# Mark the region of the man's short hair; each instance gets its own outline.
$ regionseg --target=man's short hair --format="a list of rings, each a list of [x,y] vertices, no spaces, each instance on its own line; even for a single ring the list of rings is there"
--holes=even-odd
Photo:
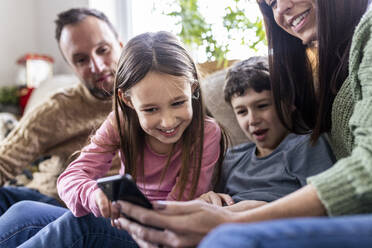
[[[240,96],[244,95],[246,91],[250,88],[259,93],[265,90],[271,90],[268,62],[267,57],[260,56],[256,56],[236,63],[228,69],[225,79],[224,92],[224,98],[227,103],[231,104],[231,98],[235,95]]]
[[[117,39],[118,35],[114,27],[105,14],[95,9],[83,8],[73,8],[66,11],[60,13],[55,21],[56,27],[55,33],[55,37],[58,43],[59,43],[61,35],[61,33],[63,29],[66,25],[79,23],[79,22],[83,21],[86,17],[91,16],[95,17],[103,21],[107,24],[114,34]]]

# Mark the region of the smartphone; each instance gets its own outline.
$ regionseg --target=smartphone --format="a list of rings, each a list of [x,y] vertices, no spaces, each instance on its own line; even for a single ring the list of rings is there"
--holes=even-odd
[[[102,190],[111,201],[123,200],[140,206],[148,209],[152,209],[153,207],[151,203],[144,194],[140,191],[130,175],[126,174],[124,175],[117,175],[101,178],[97,180],[98,187],[102,189]]]
[[[106,196],[112,201],[123,200],[140,206],[149,209],[154,209],[151,203],[144,194],[140,191],[130,175],[126,174],[124,175],[117,175],[101,178],[97,180],[98,187],[102,189]],[[121,213],[124,217],[130,220],[140,224],[147,227],[153,228],[160,231],[164,231],[164,229],[154,226],[148,225],[141,223],[135,219],[128,216],[124,213]]]

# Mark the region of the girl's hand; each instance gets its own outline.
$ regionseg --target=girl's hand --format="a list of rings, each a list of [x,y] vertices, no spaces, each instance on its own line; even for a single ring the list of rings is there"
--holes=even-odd
[[[142,208],[127,202],[118,201],[122,212],[142,223],[162,228],[166,231],[161,231],[145,227],[121,217],[115,221],[115,225],[119,228],[127,230],[136,240],[142,247],[151,247],[155,245],[160,244],[167,246],[174,247],[194,246],[198,244],[203,237],[211,230],[217,226],[224,223],[234,221],[235,214],[223,208],[203,202],[199,200],[185,202],[154,202],[155,211]]]
[[[234,200],[227,194],[220,193],[216,193],[212,191],[209,191],[209,192],[202,194],[198,199],[203,201],[207,203],[219,206],[227,205],[229,206],[234,204]]]
[[[102,216],[106,218],[116,219],[117,218],[121,215],[120,214],[118,207],[115,205],[113,206],[111,202],[107,197],[104,192],[100,189],[97,189],[96,193],[95,194],[95,201],[99,209]]]

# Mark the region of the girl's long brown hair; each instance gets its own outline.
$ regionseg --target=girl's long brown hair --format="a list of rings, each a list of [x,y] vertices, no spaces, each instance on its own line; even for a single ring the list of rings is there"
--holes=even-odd
[[[272,10],[263,0],[257,0],[264,18],[269,48],[269,60],[272,88],[279,117],[285,126],[294,133],[305,133],[312,129],[312,141],[317,140],[322,132],[330,132],[331,124],[331,114],[332,106],[335,96],[348,75],[348,57],[353,33],[367,6],[368,0],[316,0],[317,24],[318,56],[317,66],[318,74],[317,80],[319,84],[318,96],[315,96],[314,81],[312,68],[306,52],[307,46],[302,44],[302,40],[290,35],[276,24]],[[291,110],[295,105],[295,111]]]
[[[167,32],[158,32],[156,33],[145,33],[137,36],[130,40],[125,46],[120,58],[117,69],[114,92],[114,107],[117,125],[120,138],[120,149],[125,162],[126,169],[136,181],[140,174],[144,180],[144,163],[143,158],[144,154],[145,134],[140,125],[136,112],[131,108],[127,106],[119,96],[119,90],[122,92],[129,92],[130,88],[142,80],[148,72],[157,72],[185,78],[191,82],[199,84],[199,78],[195,64],[190,56],[175,36]],[[193,93],[199,95],[198,99],[192,99],[193,118],[190,124],[184,132],[180,142],[182,163],[181,170],[179,175],[180,179],[176,186],[179,191],[178,199],[182,198],[188,178],[192,175],[192,189],[188,199],[192,199],[195,194],[199,180],[202,163],[202,159],[204,139],[204,122],[206,115],[201,92],[199,86]],[[163,171],[159,185],[160,184],[170,163],[170,159],[175,150],[173,147]],[[224,150],[221,150],[220,157],[224,155]]]

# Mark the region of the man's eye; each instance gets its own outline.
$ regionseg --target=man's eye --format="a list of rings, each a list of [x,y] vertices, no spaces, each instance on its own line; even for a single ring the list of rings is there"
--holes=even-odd
[[[78,65],[82,65],[86,63],[87,63],[88,59],[86,58],[77,58],[76,60],[75,58],[74,64]]]
[[[100,47],[97,51],[98,54],[103,54],[108,52],[109,50],[109,48],[105,46],[104,47]]]

